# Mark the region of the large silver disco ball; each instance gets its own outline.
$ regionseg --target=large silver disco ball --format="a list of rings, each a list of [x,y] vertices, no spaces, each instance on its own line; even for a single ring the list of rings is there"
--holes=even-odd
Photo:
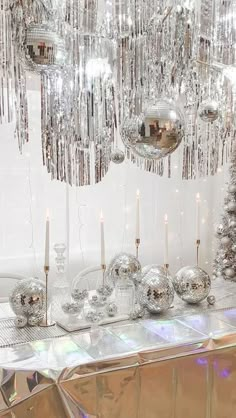
[[[201,119],[205,122],[213,122],[218,118],[219,114],[219,107],[217,102],[213,100],[205,100],[201,105],[199,109],[199,115]]]
[[[20,280],[15,287],[12,292],[9,298],[10,305],[14,313],[18,316],[22,316],[26,317],[29,323],[32,317],[39,323],[43,318],[45,314],[46,306],[46,296],[45,285],[41,281],[37,279],[32,278],[28,279]]]
[[[148,273],[152,270],[155,270],[155,272],[160,274],[162,275],[166,275],[170,278],[171,278],[170,273],[167,271],[166,270],[164,266],[155,264],[150,264],[152,265],[148,265],[142,268],[142,282],[145,281],[145,278]]]
[[[184,301],[190,304],[196,304],[200,302],[205,299],[208,295],[211,289],[211,281],[209,275],[203,270],[199,267],[195,266],[187,266],[180,269],[173,278],[173,282],[174,288],[178,296]]]
[[[134,282],[135,286],[139,284],[141,280],[141,265],[138,259],[134,255],[126,253],[120,253],[114,257],[110,263],[108,267],[106,276],[108,280],[113,282],[114,286],[118,278],[122,277],[130,279]]]
[[[143,278],[141,286],[139,288],[139,302],[141,306],[146,307],[149,312],[154,313],[159,313],[168,309],[172,304],[174,297],[174,289],[170,277],[163,273],[160,273],[159,268],[153,267],[147,272]]]
[[[67,54],[64,40],[47,24],[40,24],[32,23],[27,27],[26,32],[25,46],[26,48],[26,63],[29,70],[34,71],[39,71],[48,69],[65,64],[67,58]]]
[[[165,99],[159,101],[154,105],[147,106],[143,115],[138,116],[134,116],[125,120],[123,128],[123,142],[133,153],[142,158],[158,160],[172,153],[181,143],[184,133],[184,120],[181,112],[177,105],[172,101]]]

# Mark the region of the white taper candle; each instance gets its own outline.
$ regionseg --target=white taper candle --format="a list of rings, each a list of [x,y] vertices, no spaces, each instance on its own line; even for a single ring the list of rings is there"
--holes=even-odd
[[[169,252],[168,235],[168,218],[167,214],[165,214],[164,219],[164,265],[170,264],[169,263]]]
[[[45,260],[44,265],[45,267],[49,267],[49,261],[50,243],[50,223],[49,214],[49,210],[47,210],[46,222],[46,226],[45,243]]]
[[[100,224],[101,238],[101,266],[105,266],[105,245],[104,228],[104,220],[103,215],[101,210],[100,220]]]
[[[200,240],[200,195],[198,192],[196,195],[196,240]]]
[[[137,190],[136,195],[136,236],[136,240],[139,240],[140,238],[140,194],[139,190]]]

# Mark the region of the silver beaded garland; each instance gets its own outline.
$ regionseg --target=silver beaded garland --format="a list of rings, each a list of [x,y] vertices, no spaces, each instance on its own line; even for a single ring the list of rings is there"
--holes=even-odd
[[[221,244],[224,246],[228,246],[231,242],[230,237],[229,236],[225,236],[221,238]]]

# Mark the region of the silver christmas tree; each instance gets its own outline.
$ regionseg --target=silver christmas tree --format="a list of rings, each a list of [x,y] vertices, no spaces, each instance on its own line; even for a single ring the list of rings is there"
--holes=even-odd
[[[236,145],[234,144],[229,170],[229,180],[227,193],[224,202],[224,213],[222,217],[221,223],[217,225],[216,230],[216,234],[219,241],[219,244],[216,256],[214,262],[213,277],[222,277],[227,280],[236,281]]]

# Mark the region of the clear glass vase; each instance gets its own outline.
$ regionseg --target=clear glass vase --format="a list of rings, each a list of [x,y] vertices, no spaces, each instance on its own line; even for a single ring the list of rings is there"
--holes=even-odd
[[[118,309],[118,315],[130,315],[133,309],[135,301],[135,287],[133,283],[130,279],[121,277],[117,280],[115,288],[115,301],[117,305]]]
[[[62,309],[62,305],[66,302],[71,300],[71,291],[70,286],[67,280],[65,272],[65,258],[64,254],[66,247],[64,243],[54,244],[54,249],[56,253],[55,261],[57,270],[56,274],[56,278],[51,289],[51,313],[52,319],[57,320],[66,316]]]

